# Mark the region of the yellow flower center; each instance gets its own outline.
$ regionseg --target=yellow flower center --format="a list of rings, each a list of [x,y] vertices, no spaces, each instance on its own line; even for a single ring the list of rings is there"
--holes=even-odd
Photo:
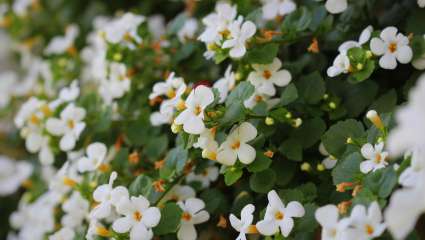
[[[397,51],[397,43],[393,42],[389,44],[388,49],[391,53],[393,53]]]
[[[228,29],[226,29],[224,30],[219,33],[222,37],[226,39],[231,33],[230,32]]]
[[[34,114],[33,113],[30,117],[29,121],[33,124],[37,125],[38,123],[39,125],[40,119]]]
[[[186,212],[183,213],[181,218],[186,221],[190,221],[192,219],[192,215],[190,213]]]
[[[263,77],[266,79],[270,79],[272,75],[271,71],[267,70],[264,70],[263,73]]]
[[[368,235],[372,235],[374,233],[374,229],[371,225],[367,224],[365,227],[365,229]]]
[[[64,177],[63,180],[64,185],[71,187],[73,187],[78,183],[72,179],[68,177]]]
[[[379,153],[375,155],[375,163],[377,163],[377,164],[381,162],[382,158],[381,153],[380,155]]]
[[[258,232],[258,231],[255,225],[250,225],[247,230],[247,233],[250,234],[257,234]]]
[[[261,102],[263,99],[263,97],[258,95],[255,96],[255,101],[257,102]]]
[[[169,99],[171,99],[175,97],[176,95],[176,93],[173,89],[169,89],[166,94]]]
[[[239,149],[240,145],[240,141],[237,141],[235,142],[231,145],[231,147],[233,150]]]
[[[284,217],[284,213],[283,213],[279,211],[275,213],[275,219],[278,220],[282,220]]]
[[[135,220],[139,222],[139,220],[140,222],[142,218],[142,214],[138,211],[137,211],[133,213],[133,217]]]
[[[72,120],[68,120],[67,122],[67,126],[71,129],[73,129],[75,126],[75,122]]]
[[[104,227],[100,226],[99,226],[97,227],[96,228],[96,234],[102,237],[109,237],[110,235],[110,231]]]
[[[202,113],[202,107],[200,105],[196,105],[194,109],[195,116],[196,115],[200,115],[198,114]]]

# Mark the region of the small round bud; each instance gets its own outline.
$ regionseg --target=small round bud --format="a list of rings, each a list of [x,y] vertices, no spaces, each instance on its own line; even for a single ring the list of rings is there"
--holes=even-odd
[[[328,94],[324,94],[323,97],[324,101],[325,100],[329,98],[329,95]]]
[[[287,113],[286,113],[285,117],[288,119],[292,118],[292,114],[289,112]]]
[[[329,106],[331,109],[336,109],[337,106],[335,102],[331,102],[330,101]]]
[[[357,69],[357,70],[361,71],[364,67],[364,65],[360,63],[358,63],[356,67]]]
[[[301,118],[296,118],[298,119],[294,119],[292,123],[292,126],[295,128],[297,128],[301,126],[303,122]]]
[[[240,81],[242,78],[242,74],[238,72],[235,74],[235,79],[236,81]]]
[[[322,164],[318,164],[317,166],[317,170],[320,171],[324,171],[325,170],[325,166]]]
[[[265,120],[265,124],[269,126],[274,125],[274,123],[275,123],[273,118],[269,117],[266,117]]]
[[[304,162],[301,166],[301,170],[307,172],[311,170],[311,166],[308,162]]]
[[[182,125],[178,125],[174,123],[171,125],[171,131],[175,134],[179,133],[182,129]]]
[[[118,53],[115,53],[113,56],[113,60],[118,62],[119,61],[123,60],[122,59],[122,54]]]
[[[346,141],[347,144],[353,144],[354,143],[351,137],[348,137]]]
[[[366,56],[369,60],[373,55],[373,53],[369,50],[367,51],[366,52]]]

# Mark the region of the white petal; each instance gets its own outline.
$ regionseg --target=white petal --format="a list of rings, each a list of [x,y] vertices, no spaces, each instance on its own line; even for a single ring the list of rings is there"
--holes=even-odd
[[[132,227],[132,228],[130,232],[130,240],[148,240],[152,239],[153,235],[152,231],[147,229],[145,225],[141,223],[139,223]]]
[[[193,114],[188,116],[191,118],[187,119],[187,122],[183,123],[183,127],[184,131],[190,134],[201,134],[205,129],[205,125],[201,117],[200,116],[196,116]]]
[[[298,202],[297,201],[293,201],[287,204],[289,205],[286,206],[286,210],[285,212],[288,216],[293,217],[303,217],[305,213],[304,207]]]
[[[341,13],[345,11],[348,6],[347,1],[348,0],[327,0],[327,1],[325,5],[326,8],[330,13],[335,14]]]
[[[408,46],[401,46],[397,51],[397,60],[401,63],[405,64],[410,62],[411,61],[413,57],[413,53],[411,48]]]
[[[270,236],[274,234],[279,231],[279,226],[276,221],[272,220],[261,220],[263,221],[259,221],[256,225],[257,230],[263,235],[268,236]]]
[[[197,236],[197,233],[195,228],[194,225],[190,224],[181,224],[179,231],[178,229],[177,238],[180,240],[196,240]]]
[[[119,187],[115,187],[111,192],[111,200],[110,198],[111,203],[115,205],[123,198],[129,199],[129,193],[127,188],[122,186],[117,186]]]
[[[199,99],[198,102],[201,106],[203,108],[207,107],[210,104],[214,101],[214,95],[211,89],[211,88],[201,85],[202,86],[198,86],[195,90],[194,89],[196,98]]]
[[[247,122],[243,122],[238,128],[237,130],[240,141],[245,142],[245,143],[250,141],[254,139],[257,135],[257,130],[251,123]]]
[[[144,210],[143,215],[142,222],[149,228],[151,228],[157,226],[160,220],[161,216],[159,209],[155,207],[149,207],[145,212]]]
[[[131,221],[130,217],[123,217],[118,219],[113,222],[112,229],[116,232],[121,233],[125,233],[129,231],[132,226],[132,219]]]
[[[255,160],[256,154],[256,150],[251,146],[247,144],[243,143],[241,143],[241,144],[238,151],[238,156],[240,161],[245,164],[249,164],[253,162]]]
[[[374,160],[369,160],[361,162],[360,167],[361,172],[365,174],[369,173],[370,171],[374,169],[375,165]]]
[[[55,118],[49,118],[46,123],[46,128],[48,132],[55,136],[62,136],[64,133],[66,128],[65,124],[62,120]]]
[[[364,145],[363,145],[361,149],[361,152],[364,158],[369,159],[374,159],[375,157],[375,150],[373,146],[371,145],[373,144],[368,143]]]
[[[87,155],[89,158],[93,158],[104,159],[106,155],[107,151],[106,145],[102,143],[101,143],[98,142],[90,144],[87,148]]]
[[[327,205],[322,207],[321,207],[316,210],[315,215],[316,220],[325,228],[327,228],[335,226],[338,221],[339,214],[338,212],[338,208],[334,205]]]
[[[235,163],[237,159],[237,152],[229,148],[226,148],[218,152],[217,157],[217,161],[222,164],[228,166],[233,166]]]
[[[396,36],[398,31],[396,27],[391,26],[386,28],[381,32],[380,36],[382,40],[383,39],[386,43],[392,42],[396,40]]]
[[[132,204],[136,207],[135,208],[139,210],[139,211],[143,211],[147,209],[148,208],[150,204],[148,200],[144,197],[142,196],[136,197],[132,196],[131,199]]]
[[[367,216],[366,213],[366,208],[362,205],[355,205],[351,212],[350,218],[356,222],[360,223],[361,222],[365,220]]]
[[[194,224],[198,224],[203,223],[209,220],[210,216],[208,212],[204,210],[201,211],[197,213],[192,216],[192,221]]]
[[[283,236],[286,237],[289,235],[292,230],[294,226],[294,222],[292,218],[286,217],[280,222],[280,228]]]
[[[368,218],[374,223],[381,223],[382,219],[382,215],[381,210],[378,203],[377,202],[373,202],[369,207],[368,212]]]
[[[232,214],[229,216],[229,220],[231,225],[236,231],[240,232],[242,227],[243,227],[243,224],[240,219],[237,218],[237,217]]]
[[[292,78],[290,72],[286,70],[281,70],[273,74],[272,79],[271,79],[275,85],[282,87],[288,85]]]
[[[230,57],[235,58],[240,58],[245,55],[246,51],[246,47],[242,44],[238,44],[236,45],[231,49],[229,53]]]
[[[198,212],[204,208],[205,208],[205,204],[203,200],[196,198],[190,198],[185,201],[185,205],[188,211],[192,214],[194,214]]]
[[[76,141],[75,137],[71,134],[68,133],[63,136],[60,141],[60,146],[61,150],[66,151],[72,150],[75,147]]]
[[[40,134],[36,133],[30,133],[27,137],[25,144],[26,144],[26,148],[29,152],[34,153],[38,152],[42,146],[43,138]]]
[[[256,32],[256,26],[253,22],[249,21],[247,21],[242,25],[241,30],[241,34],[244,40],[245,40],[253,36]]]
[[[386,51],[385,43],[379,38],[373,38],[370,43],[370,48],[372,52],[376,55],[383,55]]]
[[[397,67],[397,63],[395,55],[390,53],[386,53],[380,58],[379,63],[379,64],[382,68],[391,70],[396,68]]]

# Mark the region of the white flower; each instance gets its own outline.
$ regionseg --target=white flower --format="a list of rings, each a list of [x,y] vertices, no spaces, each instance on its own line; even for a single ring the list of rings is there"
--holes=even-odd
[[[229,55],[233,58],[240,58],[244,56],[246,52],[246,43],[251,37],[255,35],[256,31],[256,27],[254,23],[250,21],[245,21],[247,22],[242,23],[243,19],[241,16],[237,20],[230,24],[229,28],[230,34],[230,38],[224,41],[222,47],[225,49],[230,48]]]
[[[78,84],[78,80],[74,80],[69,87],[66,87],[61,90],[59,94],[59,99],[65,102],[68,102],[75,101],[78,97],[80,93],[80,89]]]
[[[209,166],[200,174],[196,174],[193,172],[192,172],[186,177],[186,181],[189,182],[199,182],[202,184],[202,188],[208,188],[210,185],[210,183],[216,181],[219,175],[219,171],[218,167],[213,166]]]
[[[251,97],[250,97],[244,101],[244,106],[249,109],[253,109],[257,104],[261,102],[265,102],[268,110],[272,108],[277,105],[280,101],[280,98],[273,98],[270,96],[263,93],[259,93],[257,88]]]
[[[46,128],[52,135],[57,136],[62,136],[60,142],[60,146],[61,150],[66,151],[72,150],[75,146],[76,142],[79,138],[86,125],[82,120],[85,118],[86,112],[84,108],[76,107],[72,102],[62,111],[59,118],[49,118],[46,123]]]
[[[150,205],[149,201],[142,196],[136,197],[132,196],[131,199],[127,199],[123,198],[117,206],[117,212],[124,215],[124,217],[119,218],[114,221],[112,226],[113,230],[119,233],[123,233],[130,232],[130,240],[148,240],[152,239],[153,235],[152,228],[158,225],[160,220],[161,216],[159,209],[155,207],[149,207]]]
[[[190,134],[200,134],[204,131],[205,127],[203,120],[204,118],[204,111],[207,106],[211,104],[214,100],[214,95],[211,89],[202,85],[197,87],[193,90],[185,101],[186,109],[181,112],[174,121],[174,123],[179,125],[183,124],[183,130]]]
[[[284,16],[296,10],[296,4],[291,0],[263,0],[262,13],[263,11],[263,18],[267,20],[271,20],[276,18],[278,16]]]
[[[75,236],[75,232],[72,229],[68,228],[64,227],[66,228],[61,228],[60,230],[56,232],[52,235],[49,236],[49,240],[73,240]]]
[[[294,201],[288,203],[286,207],[276,192],[273,190],[268,193],[268,201],[269,201],[264,218],[265,219],[260,221],[255,225],[260,233],[267,236],[270,236],[280,231],[283,236],[286,237],[290,234],[294,225],[293,217],[303,217],[305,213],[304,207],[298,202]]]
[[[379,61],[380,66],[385,69],[395,69],[397,66],[397,61],[404,64],[408,63],[412,60],[413,54],[412,50],[409,45],[409,40],[407,37],[400,33],[397,34],[398,31],[396,27],[386,27],[381,33],[379,38],[374,38],[371,40],[370,47],[371,50],[375,55],[382,56]]]
[[[106,104],[111,104],[114,99],[118,99],[124,96],[130,89],[131,82],[127,74],[127,69],[125,65],[120,63],[112,62],[109,66],[109,78],[102,80],[99,88],[99,92],[104,100]]]
[[[280,70],[282,65],[281,61],[276,57],[271,64],[265,65],[254,64],[252,66],[255,71],[251,72],[248,77],[248,81],[253,85],[254,85],[258,93],[265,94],[273,97],[276,93],[275,85],[281,87],[288,85],[292,78],[290,72],[284,69]]]
[[[13,12],[19,16],[23,17],[23,16],[27,14],[27,11],[30,6],[33,2],[32,0],[16,0],[18,1],[14,1],[12,6]]]
[[[416,1],[418,2],[419,7],[424,8],[425,6],[425,0],[420,0]]]
[[[154,37],[155,40],[158,40],[165,35],[166,31],[165,26],[165,21],[164,16],[163,16],[159,14],[154,14],[156,15],[149,16],[147,22],[148,20],[148,28]]]
[[[49,43],[44,51],[45,54],[61,54],[65,53],[68,49],[72,48],[75,40],[77,37],[79,33],[79,29],[77,25],[71,25],[66,28],[65,36],[59,36],[52,39]]]
[[[105,160],[106,158],[107,152],[107,148],[105,144],[99,142],[93,143],[88,146],[86,151],[88,155],[83,157],[78,160],[78,170],[81,172],[91,171],[95,171],[98,167],[100,167]]]
[[[228,31],[229,24],[233,22],[237,15],[236,6],[233,6],[227,3],[218,2],[215,8],[215,12],[208,15],[202,20],[203,23],[206,27],[203,33],[199,37],[198,39],[203,42],[208,44],[218,42],[222,39],[224,32]]]
[[[370,40],[372,32],[373,32],[373,27],[371,26],[367,26],[362,32],[360,36],[358,41],[347,41],[340,45],[338,49],[339,53],[335,59],[333,63],[333,66],[329,67],[327,71],[327,75],[330,77],[334,77],[343,73],[348,73],[350,69],[350,61],[347,55],[348,51],[352,48],[358,47],[362,47],[362,45],[366,43]]]
[[[82,225],[84,219],[87,217],[89,209],[89,202],[81,196],[81,195],[78,191],[74,191],[69,199],[68,199],[63,203],[62,208],[65,214],[64,215],[61,219],[61,224],[66,227],[71,228],[73,229]]]
[[[231,226],[237,231],[240,233],[236,239],[237,240],[246,240],[246,234],[254,233],[257,231],[255,225],[252,225],[254,218],[253,214],[255,210],[255,206],[251,204],[247,204],[242,210],[241,213],[241,219],[238,219],[235,215],[231,214],[229,218]]]
[[[104,27],[105,37],[107,41],[116,44],[124,40],[130,41],[133,40],[140,44],[141,40],[137,33],[137,29],[140,24],[145,21],[145,17],[137,15],[131,13],[127,13],[119,18],[112,21]],[[128,45],[131,46],[133,45]]]
[[[209,129],[206,129],[202,132],[198,138],[196,143],[193,144],[193,147],[198,148],[204,149],[207,148],[210,142],[215,141],[215,136],[217,128],[213,128]]]
[[[232,72],[232,67],[230,64],[226,69],[224,77],[218,80],[214,83],[213,88],[215,88],[219,91],[220,97],[219,103],[223,103],[226,99],[228,95],[228,94],[235,86],[236,79],[235,78],[235,74],[236,73]]]
[[[194,198],[190,198],[185,201],[177,203],[183,212],[181,219],[180,227],[177,233],[177,238],[180,240],[197,240],[197,233],[194,225],[200,224],[205,222],[209,220],[209,213],[203,209],[205,208],[205,203],[200,199]]]
[[[99,203],[95,208],[91,211],[90,216],[98,219],[102,218],[106,218],[110,215],[112,211],[112,207],[117,205],[121,199],[130,197],[127,188],[120,186],[113,188],[113,183],[117,177],[117,172],[112,172],[110,176],[109,183],[97,187],[93,194],[93,199]]]
[[[390,202],[385,212],[385,222],[389,230],[393,235],[395,239],[404,239],[415,227],[415,225],[420,216],[425,212],[425,174],[422,174],[418,182],[418,185],[413,188],[406,188],[398,190],[393,193],[391,197]]]
[[[355,235],[352,230],[348,229],[348,226],[350,222],[349,219],[339,219],[339,215],[338,208],[334,205],[327,205],[317,209],[315,213],[315,217],[317,221],[318,221],[322,228],[321,237],[322,240],[346,240],[350,239],[355,240]]]
[[[350,225],[354,227],[357,231],[357,239],[370,239],[378,237],[385,231],[386,225],[382,222],[383,220],[381,210],[377,202],[372,202],[366,212],[365,206],[361,205],[357,205],[352,209],[350,217]]]
[[[173,72],[168,75],[168,76],[165,82],[161,82],[154,84],[152,93],[149,95],[149,99],[153,99],[160,96],[167,96],[168,99],[172,99],[176,97],[178,89],[179,89],[184,86],[184,88],[183,92],[186,88],[186,84],[184,83],[184,79],[180,77],[176,77],[174,72]]]
[[[328,153],[323,143],[320,143],[319,147],[319,151],[322,155],[326,157],[322,162],[326,169],[333,169],[337,162],[337,159]]]
[[[0,156],[0,196],[5,196],[13,193],[19,188],[23,181],[27,180],[31,176],[33,169],[32,165],[28,162],[12,160],[4,156]]]
[[[7,72],[4,72],[0,73],[0,109],[6,107],[9,103],[14,94],[13,93],[16,86],[17,80],[17,76],[15,72],[5,71]]]
[[[187,39],[193,39],[198,28],[198,24],[197,20],[193,18],[190,18],[186,20],[184,24],[181,28],[177,33],[178,39],[179,37],[180,42],[185,43]]]
[[[217,161],[225,165],[230,166],[234,165],[238,158],[243,164],[249,164],[254,161],[256,156],[256,152],[254,148],[247,143],[252,140],[257,136],[257,130],[252,124],[248,122],[244,122],[232,130],[229,135],[226,139],[221,145],[218,151],[217,157]]]
[[[399,183],[404,187],[415,187],[419,181],[420,181],[421,177],[425,171],[425,162],[423,158],[422,160],[422,156],[424,156],[423,149],[415,149],[410,155],[411,159],[411,163],[409,167],[405,169],[399,177]]]
[[[338,14],[343,12],[347,9],[348,5],[347,0],[326,0],[325,6],[326,10],[332,14]],[[323,1],[321,0],[315,0],[318,1]]]
[[[382,143],[376,144],[374,147],[372,144],[368,143],[362,146],[361,150],[362,156],[368,160],[364,161],[360,164],[360,168],[361,172],[365,174],[370,172],[371,171],[375,171],[382,168],[387,167],[388,163],[386,160],[387,156],[388,158],[388,153],[383,151],[384,145],[383,141]]]

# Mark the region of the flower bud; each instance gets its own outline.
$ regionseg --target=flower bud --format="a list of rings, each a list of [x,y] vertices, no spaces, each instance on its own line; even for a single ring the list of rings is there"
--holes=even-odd
[[[307,172],[309,172],[311,169],[311,165],[309,163],[305,162],[301,165],[301,170]]]
[[[297,119],[292,120],[292,126],[295,128],[297,128],[301,126],[303,121],[302,120],[301,118],[297,118]]]
[[[384,125],[380,117],[376,111],[375,110],[371,110],[367,112],[366,116],[377,128],[381,130],[384,129]]]
[[[274,119],[270,117],[266,117],[265,120],[265,124],[269,126],[273,125],[274,123]]]
[[[322,164],[318,164],[317,166],[317,170],[320,171],[324,171],[325,170],[325,166]]]
[[[179,133],[182,129],[182,125],[178,125],[174,123],[171,125],[171,131],[175,134]]]

